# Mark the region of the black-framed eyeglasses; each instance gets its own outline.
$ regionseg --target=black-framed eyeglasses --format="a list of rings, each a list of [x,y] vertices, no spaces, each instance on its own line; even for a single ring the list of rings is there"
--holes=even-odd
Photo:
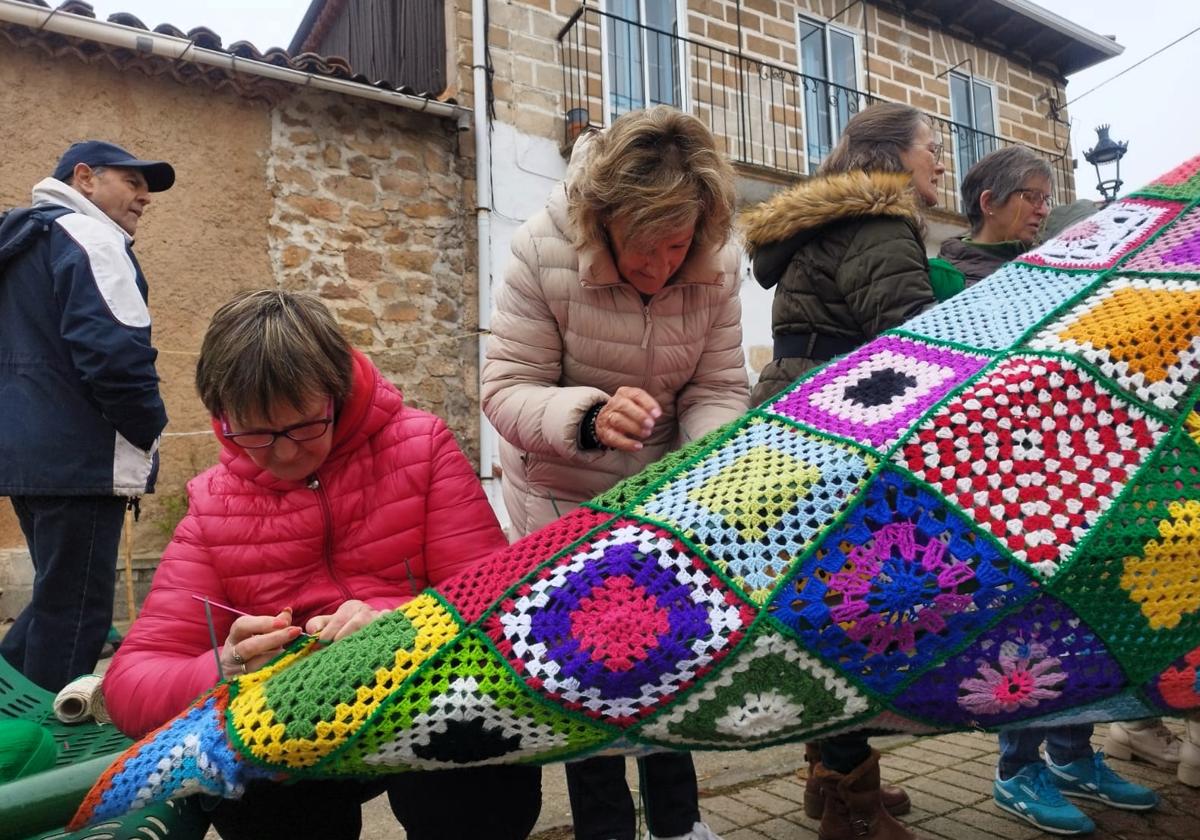
[[[1053,200],[1051,194],[1034,189],[1020,189],[1013,191],[1018,194],[1033,207],[1037,207],[1044,206],[1049,209],[1053,207]]]
[[[334,405],[331,397],[327,406],[325,418],[318,420],[308,420],[277,430],[253,430],[233,433],[224,414],[220,418],[222,436],[244,449],[261,449],[273,446],[279,437],[283,436],[295,442],[305,442],[317,439],[324,435],[334,420],[333,413]]]

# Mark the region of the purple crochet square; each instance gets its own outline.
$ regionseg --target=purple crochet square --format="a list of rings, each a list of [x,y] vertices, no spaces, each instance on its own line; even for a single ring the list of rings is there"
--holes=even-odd
[[[821,370],[768,407],[768,411],[828,432],[882,449],[899,439],[921,416],[953,389],[982,369],[990,361],[987,357],[931,345],[902,337],[886,336],[877,339]]]
[[[1121,267],[1126,271],[1177,273],[1200,273],[1200,209],[1193,209],[1179,218],[1171,228]]]

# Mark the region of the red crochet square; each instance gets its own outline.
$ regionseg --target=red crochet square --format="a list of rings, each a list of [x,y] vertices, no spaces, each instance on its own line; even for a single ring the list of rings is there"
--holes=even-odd
[[[613,518],[611,515],[580,507],[565,516],[530,534],[439,586],[438,590],[458,611],[463,620],[470,623],[475,621],[510,588],[541,563],[548,560],[597,526]]]
[[[1164,425],[1108,391],[1084,371],[1066,360],[1020,356],[1007,359],[925,421],[896,456],[896,460],[964,509],[1019,558],[1047,576],[1053,575],[1124,487],[1164,433]]]

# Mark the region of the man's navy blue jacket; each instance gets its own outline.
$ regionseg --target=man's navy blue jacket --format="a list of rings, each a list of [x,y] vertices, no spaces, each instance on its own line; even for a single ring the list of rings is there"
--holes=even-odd
[[[158,386],[147,299],[148,287],[131,249],[133,239],[80,193],[55,179],[45,179],[33,189],[34,207],[10,211],[0,222],[0,495],[102,495],[135,496],[152,491],[157,472],[158,439],[168,420]]]

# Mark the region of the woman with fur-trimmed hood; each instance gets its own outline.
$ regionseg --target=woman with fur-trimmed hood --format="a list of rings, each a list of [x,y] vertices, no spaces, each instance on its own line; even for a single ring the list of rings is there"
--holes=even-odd
[[[941,162],[942,149],[927,118],[911,106],[878,102],[854,117],[814,178],[799,183],[743,214],[741,219],[757,282],[765,288],[775,288],[773,311],[774,358],[762,371],[751,402],[762,403],[818,364],[848,352],[901,323],[935,302],[924,245],[922,207],[937,205],[939,182],[945,170]]]
[[[762,371],[751,401],[757,405],[778,393],[805,372],[834,357],[848,353],[935,303],[923,240],[922,208],[937,204],[943,149],[926,117],[910,106],[879,102],[851,119],[838,143],[814,177],[796,185],[743,214],[741,219],[756,279],[765,288],[775,288],[773,311],[774,358]],[[914,840],[914,835],[892,816],[908,812],[912,804],[904,790],[880,785],[879,753],[871,749],[864,733],[852,733],[805,745],[809,767],[804,800],[807,815],[821,819],[818,835],[825,840],[854,836],[878,840]]]

